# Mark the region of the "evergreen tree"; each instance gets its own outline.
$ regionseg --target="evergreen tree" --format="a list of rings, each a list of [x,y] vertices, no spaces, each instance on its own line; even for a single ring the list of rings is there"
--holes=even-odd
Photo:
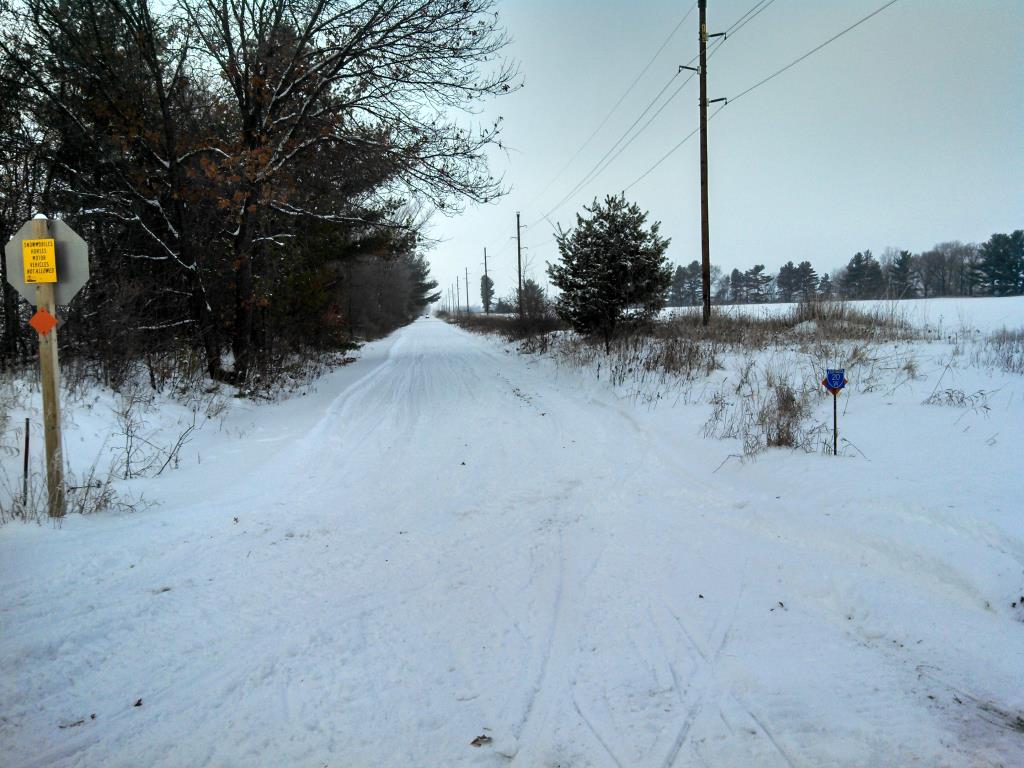
[[[783,302],[792,302],[798,289],[798,270],[791,260],[781,267],[776,280],[779,300]]]
[[[730,274],[729,281],[729,298],[735,304],[747,303],[747,285],[745,277],[738,269],[734,268]]]
[[[795,291],[797,298],[802,301],[812,301],[816,296],[818,288],[819,282],[818,276],[810,262],[805,260],[800,263],[796,269],[796,282]]]
[[[841,285],[844,297],[848,299],[873,299],[881,297],[884,286],[884,281],[880,265],[869,249],[855,254],[847,265],[845,275]]]
[[[527,320],[539,320],[548,314],[549,303],[543,287],[533,279],[525,278],[523,282],[522,293],[522,301],[517,303],[522,309],[523,318]]]
[[[494,282],[488,275],[482,275],[480,281],[480,292],[482,304],[486,314],[489,314],[494,295]]]
[[[583,208],[590,216],[577,215],[577,227],[556,236],[562,263],[549,265],[548,272],[552,283],[561,291],[557,306],[558,314],[580,333],[602,335],[607,352],[612,336],[627,313],[636,320],[647,319],[664,307],[673,273],[664,255],[670,241],[659,236],[660,222],[645,227],[647,214],[634,204],[627,203],[624,195],[607,197],[602,204],[595,200],[592,206]]]
[[[1019,295],[1024,293],[1024,230],[1017,230],[1009,234],[993,234],[991,238],[981,246],[979,253],[980,258],[975,271],[975,280],[985,293],[996,296]]]
[[[693,260],[686,268],[685,289],[686,303],[691,306],[702,305],[703,290],[702,285],[702,270],[700,262]],[[712,268],[712,282],[715,278],[715,270],[718,268]]]
[[[716,304],[721,304],[728,303],[732,294],[731,281],[731,275],[727,273],[725,274],[720,274],[717,279],[713,282],[713,298]]]
[[[818,283],[817,290],[819,298],[827,300],[832,299],[834,295],[834,289],[832,280],[829,274],[825,273],[821,277]]]
[[[669,305],[675,307],[700,305],[702,294],[702,275],[700,263],[693,260],[688,266],[677,266],[673,275],[669,298]]]
[[[765,272],[765,266],[762,264],[757,264],[746,272],[743,277],[746,289],[747,300],[752,303],[764,303],[770,299],[771,290],[772,276]]]
[[[668,305],[672,307],[680,307],[686,305],[686,269],[682,266],[677,266],[673,274],[672,280],[669,293]]]
[[[893,261],[887,273],[888,283],[888,295],[893,299],[915,298],[917,293],[914,276],[914,260],[912,255],[909,251],[901,250]]]
[[[430,264],[422,254],[406,254],[401,257],[401,262],[408,275],[409,290],[406,303],[407,318],[412,319],[421,313],[426,307],[440,299],[441,291],[436,290],[438,286],[437,281],[430,278]]]

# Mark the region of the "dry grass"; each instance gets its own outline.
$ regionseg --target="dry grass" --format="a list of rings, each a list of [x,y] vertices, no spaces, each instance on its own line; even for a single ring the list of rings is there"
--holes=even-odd
[[[94,514],[104,512],[135,512],[150,508],[153,504],[142,497],[128,496],[114,487],[115,476],[113,464],[106,472],[100,470],[100,457],[106,452],[102,449],[84,475],[79,476],[70,471],[65,475],[66,497],[66,514]],[[27,479],[19,476],[13,479],[0,464],[0,525],[15,521],[41,523],[49,519],[45,467],[31,467]]]
[[[678,310],[671,319],[654,324],[651,331],[654,335],[713,340],[728,346],[766,348],[792,345],[794,340],[886,342],[909,340],[918,337],[911,325],[895,304],[869,309],[838,301],[816,301],[801,303],[783,312],[774,313],[766,310],[758,315],[755,308],[735,309],[719,309],[713,312],[711,324],[704,328],[699,307]]]
[[[774,363],[759,364],[751,358],[739,362],[734,382],[728,376],[710,398],[712,412],[705,423],[703,431],[705,437],[737,439],[742,443],[744,457],[754,456],[769,448],[788,448],[806,451],[831,450],[831,433],[826,424],[815,419],[815,407],[821,396],[819,386],[787,367]]]
[[[1024,328],[1013,330],[1004,328],[991,334],[972,348],[970,360],[973,365],[996,368],[1008,373],[1024,374]]]
[[[472,332],[498,335],[507,341],[514,342],[533,339],[557,330],[565,329],[565,325],[554,313],[545,313],[539,316],[522,318],[514,315],[504,315],[468,314],[464,313],[457,315],[440,312],[436,316]]]

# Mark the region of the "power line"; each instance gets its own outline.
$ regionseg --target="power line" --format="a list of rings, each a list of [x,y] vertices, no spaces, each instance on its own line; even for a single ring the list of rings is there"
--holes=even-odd
[[[734,102],[793,67],[836,40],[898,2],[898,0],[891,0],[885,4],[816,47],[770,75],[741,92],[730,100]]]
[[[615,151],[632,130],[654,106],[671,85],[680,72],[676,71],[629,127],[581,180],[562,198],[550,209],[539,218],[532,223],[536,224],[545,219],[558,209],[580,189],[592,180],[604,170],[601,166],[611,153]]]
[[[741,92],[724,103],[709,117],[709,121],[719,114],[726,105],[732,103],[793,67],[836,40],[896,3],[899,0],[890,0],[890,1],[816,47],[770,75]],[[623,190],[628,190],[645,178],[687,142],[692,136],[696,134],[698,129],[694,130],[672,148],[655,163]]]
[[[636,179],[622,190],[626,192],[645,178],[694,136],[698,133],[699,128],[695,128],[667,152],[655,163]],[[723,102],[708,118],[709,121],[715,117],[726,106]]]
[[[733,34],[739,31],[747,24],[772,5],[775,0],[763,0],[757,3],[726,30],[726,35]]]
[[[580,187],[602,173],[609,166],[643,133],[696,75],[695,71],[676,89],[662,105],[634,135],[592,176],[581,182]],[[724,36],[715,41],[714,48],[707,54],[709,60],[719,50],[729,34],[735,34],[770,6],[776,0],[760,0],[727,29]],[[699,56],[694,56],[685,66],[692,64]],[[686,142],[685,138],[677,147]],[[576,190],[570,191],[571,196]],[[715,113],[721,110],[721,106]],[[632,126],[627,131],[631,130]]]
[[[662,104],[640,129],[626,140],[630,133],[656,103],[679,74],[682,68],[675,73],[644,110],[588,173],[556,204],[532,224],[536,224],[546,219],[572,197],[581,188],[601,175],[653,122],[678,95],[693,78],[696,73],[690,75],[680,85]],[[775,0],[759,0],[726,30],[726,35],[716,41],[715,46],[708,55],[708,59],[720,49],[728,34],[735,34],[775,2]],[[695,54],[683,68],[689,67],[699,56]]]
[[[671,40],[682,25],[692,13],[696,6],[695,2],[683,17],[674,27],[647,63],[611,108],[597,127],[556,174],[534,198],[534,202],[540,199],[547,191],[562,175],[572,164],[581,153],[594,139],[618,108],[631,92]]]

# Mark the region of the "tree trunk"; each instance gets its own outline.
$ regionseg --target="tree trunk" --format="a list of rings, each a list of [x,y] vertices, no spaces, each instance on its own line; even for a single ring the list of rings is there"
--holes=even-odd
[[[232,350],[234,357],[234,368],[233,379],[236,384],[241,384],[247,377],[251,364],[254,291],[252,260],[252,234],[254,230],[258,193],[257,189],[250,189],[245,197],[244,206],[240,214],[239,226],[234,241],[234,318],[232,332]]]

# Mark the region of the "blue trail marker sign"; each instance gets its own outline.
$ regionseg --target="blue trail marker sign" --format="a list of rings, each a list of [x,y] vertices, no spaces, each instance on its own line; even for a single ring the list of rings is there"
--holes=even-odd
[[[840,390],[844,388],[846,384],[845,375],[845,369],[827,369],[825,378],[822,383],[831,392],[835,395]]]
[[[847,382],[845,376],[845,369],[840,368],[838,369],[826,369],[826,375],[822,382],[823,386],[833,395],[834,437],[833,446],[833,455],[838,455],[837,449],[838,439],[837,414],[837,395],[845,386]]]

